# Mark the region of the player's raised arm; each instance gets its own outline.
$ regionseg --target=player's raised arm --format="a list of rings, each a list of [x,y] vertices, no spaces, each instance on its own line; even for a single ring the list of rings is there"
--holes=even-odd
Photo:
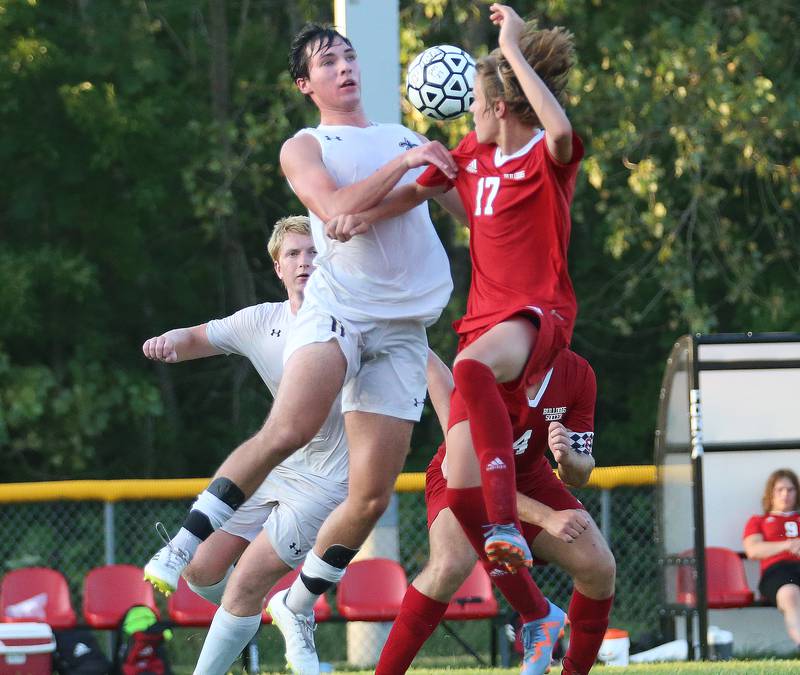
[[[212,345],[208,339],[206,331],[206,323],[192,327],[173,329],[159,336],[153,337],[145,341],[142,347],[143,354],[149,359],[168,363],[172,363],[218,355],[224,353]]]
[[[431,164],[436,165],[447,177],[454,177],[457,170],[451,155],[441,143],[435,142],[423,144],[400,154],[364,180],[345,186],[338,187],[324,164],[319,144],[311,135],[302,134],[286,141],[281,149],[280,160],[283,171],[302,203],[322,220],[327,222],[337,215],[359,213],[377,205],[385,198],[409,169]]]
[[[572,158],[572,126],[562,106],[526,57],[521,42],[524,38],[526,23],[511,7],[498,3],[490,5],[490,20],[500,27],[498,42],[504,58],[509,63],[524,93],[545,131],[545,139],[551,155],[560,163],[569,163]],[[568,33],[561,28],[540,33],[540,39],[553,41],[550,49],[544,50],[540,62],[536,64],[537,69],[553,71],[553,77],[559,80],[565,78],[572,61],[572,50]]]

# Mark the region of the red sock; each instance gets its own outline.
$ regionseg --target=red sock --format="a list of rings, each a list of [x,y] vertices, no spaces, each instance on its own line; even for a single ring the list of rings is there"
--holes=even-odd
[[[574,589],[568,612],[570,623],[570,633],[569,646],[563,662],[563,675],[585,675],[595,663],[602,642],[609,623],[609,616],[614,596],[601,600],[594,600],[583,595],[578,591]]]
[[[395,620],[376,667],[375,675],[398,675],[407,671],[414,658],[441,620],[449,603],[443,603],[430,598],[418,591],[414,586],[410,584],[404,597],[399,614]]]
[[[507,408],[499,392],[494,375],[490,368],[476,360],[464,359],[455,364],[453,374],[456,387],[467,408],[471,435],[480,466],[483,497],[490,521],[494,524],[508,524],[517,520],[516,499],[516,488],[512,426]]]
[[[448,505],[459,522],[495,585],[526,623],[544,616],[549,612],[549,605],[527,569],[521,569],[515,574],[510,573],[501,565],[495,565],[488,561],[484,548],[483,527],[488,524],[488,518],[479,487],[461,489],[447,488]]]

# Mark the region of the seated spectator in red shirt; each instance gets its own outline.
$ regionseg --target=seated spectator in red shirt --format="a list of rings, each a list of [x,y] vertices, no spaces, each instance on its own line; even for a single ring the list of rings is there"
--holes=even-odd
[[[789,469],[778,469],[768,477],[762,501],[764,514],[751,517],[744,530],[743,548],[748,558],[760,560],[761,572],[759,591],[762,597],[771,604],[776,605],[782,613],[789,636],[800,649],[800,515],[797,510],[800,487],[796,473]]]

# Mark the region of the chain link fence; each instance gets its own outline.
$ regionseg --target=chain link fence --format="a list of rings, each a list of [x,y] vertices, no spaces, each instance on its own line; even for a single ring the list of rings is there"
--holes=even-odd
[[[6,570],[38,564],[60,570],[69,581],[74,605],[80,616],[82,580],[89,569],[111,562],[143,565],[161,544],[152,525],[160,519],[171,533],[180,525],[191,501],[187,499],[108,502],[64,501],[0,504],[0,552]],[[610,625],[628,630],[633,638],[659,629],[660,577],[654,533],[654,490],[653,486],[606,489],[583,488],[576,493],[608,538],[617,561],[617,591]],[[428,553],[425,507],[421,491],[398,494],[400,560],[410,581],[424,566]],[[450,634],[439,628],[420,653],[417,664],[433,668],[459,664],[475,666],[476,662]],[[331,662],[338,669],[346,668],[347,651],[345,629],[343,623],[324,623],[317,628],[317,644],[321,660]],[[190,673],[206,632],[201,629],[178,629],[169,647],[177,673]],[[534,577],[546,595],[562,608],[568,607],[572,582],[564,572],[551,566],[534,568]],[[451,628],[488,663],[491,631],[498,628],[489,621],[452,623]],[[279,670],[283,667],[283,644],[276,628],[264,625],[258,639],[262,669]],[[503,613],[508,611],[507,605],[501,604]],[[501,652],[509,647],[501,643]]]

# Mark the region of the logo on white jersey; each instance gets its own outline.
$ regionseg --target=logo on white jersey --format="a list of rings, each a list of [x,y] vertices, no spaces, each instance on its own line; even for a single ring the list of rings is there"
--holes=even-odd
[[[525,170],[521,170],[516,172],[503,174],[505,178],[513,180],[523,180],[526,174]]]
[[[466,167],[466,171],[470,173],[475,174],[477,173],[477,160],[473,158],[468,164]]]
[[[490,471],[503,470],[507,468],[506,464],[498,457],[496,457],[486,465],[486,471]]]
[[[547,407],[543,409],[543,413],[545,420],[549,422],[556,421],[560,420],[567,411],[567,407],[563,406],[559,407]]]

